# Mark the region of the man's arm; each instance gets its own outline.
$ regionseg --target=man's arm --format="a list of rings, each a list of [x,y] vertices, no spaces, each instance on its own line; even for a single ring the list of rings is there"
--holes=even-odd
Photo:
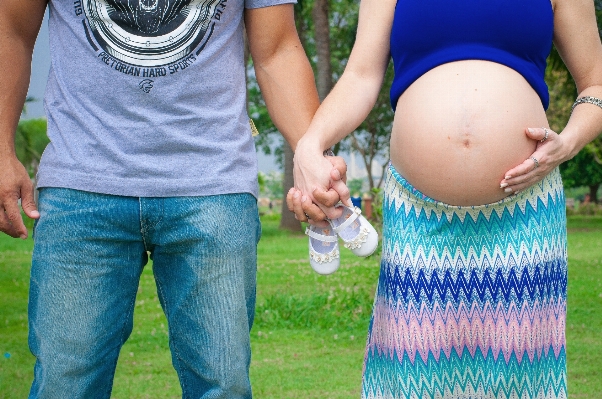
[[[16,157],[14,142],[15,132],[27,92],[31,70],[31,59],[36,38],[44,16],[47,0],[0,0],[0,72],[0,141],[0,230],[14,237],[27,238],[27,230],[22,221],[18,205],[19,198],[26,214],[33,218],[39,217],[34,201],[33,186],[25,169]]]
[[[319,105],[319,99],[311,67],[297,33],[294,17],[294,9],[292,3],[268,7],[245,10],[245,22],[251,55],[253,59],[257,80],[273,123],[283,135],[294,151],[299,140],[306,132]],[[334,172],[340,179],[322,182],[322,187],[318,187],[316,197],[324,211],[331,217],[336,217],[338,213],[332,206],[340,200],[349,199],[348,190],[341,178],[346,173],[346,166],[341,158],[332,157],[331,162],[338,172]],[[314,220],[324,219],[325,215],[317,206],[311,206],[308,211]]]
[[[292,4],[286,4],[254,9],[246,9],[245,14],[245,22],[251,55],[253,60],[257,79],[259,85],[273,123],[283,135],[294,151],[298,140],[303,136],[320,104],[311,67],[297,33],[294,17],[294,9]]]

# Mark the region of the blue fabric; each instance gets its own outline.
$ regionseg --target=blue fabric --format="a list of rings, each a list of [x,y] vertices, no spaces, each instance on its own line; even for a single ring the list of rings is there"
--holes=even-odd
[[[394,110],[399,98],[410,85],[429,70],[445,63],[470,59],[492,61],[512,68],[522,75],[538,94],[545,109],[549,106],[549,94],[544,78],[547,57],[552,47],[553,29],[553,11],[549,0],[398,0],[391,35],[391,54],[394,62],[395,76],[391,89],[391,103]]]
[[[249,332],[253,322],[256,284],[256,244],[261,234],[255,197],[248,194],[195,197],[157,198],[122,197],[56,188],[40,190],[39,205],[41,216],[34,230],[35,245],[32,265],[29,310],[29,343],[36,362],[30,398],[110,398],[113,378],[120,349],[132,331],[133,314],[140,275],[150,252],[160,302],[167,317],[172,361],[180,380],[184,398],[251,399],[251,388],[248,373],[250,358]]]
[[[537,184],[494,203],[471,206],[454,206],[428,197],[415,188],[390,165],[384,184],[382,257],[380,274],[365,354],[362,393],[364,399],[567,399],[566,342],[565,338],[567,277],[566,207],[561,177],[557,167]]]

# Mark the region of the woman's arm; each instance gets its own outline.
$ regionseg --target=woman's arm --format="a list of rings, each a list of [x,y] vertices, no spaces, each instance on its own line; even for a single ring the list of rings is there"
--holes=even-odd
[[[389,42],[396,0],[361,0],[357,37],[344,73],[334,88],[321,105],[313,119],[308,130],[298,143],[295,153],[295,187],[315,203],[314,190],[328,183],[332,166],[322,155],[324,150],[337,143],[359,126],[373,108],[382,84],[390,56]],[[295,212],[300,220],[304,220],[304,215],[300,209]]]
[[[602,48],[596,20],[593,0],[555,0],[554,15],[554,42],[562,58],[576,83],[579,98],[589,96],[602,99]],[[508,185],[507,191],[519,191],[534,184],[540,180],[559,164],[572,158],[588,143],[597,137],[602,130],[602,108],[591,104],[583,104],[576,106],[561,136],[549,130],[548,140],[538,143],[536,151],[532,155],[539,163],[538,168],[533,160],[529,159],[506,173],[506,178],[500,183]],[[535,140],[542,140],[545,136],[545,129],[538,127],[533,127],[527,130],[527,135]]]

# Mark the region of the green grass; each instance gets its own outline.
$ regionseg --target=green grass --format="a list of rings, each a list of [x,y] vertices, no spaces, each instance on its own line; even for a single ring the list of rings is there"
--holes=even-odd
[[[256,323],[251,335],[253,351],[251,376],[256,397],[262,399],[359,398],[363,354],[369,314],[378,275],[378,256],[360,260],[343,249],[341,269],[331,276],[318,276],[308,265],[306,235],[279,232],[277,217],[264,217],[263,235],[259,248],[258,275],[258,301]],[[569,219],[569,293],[567,329],[570,398],[599,398],[602,391],[602,234],[602,217],[576,217]],[[168,349],[166,322],[159,305],[150,266],[143,273],[136,303],[134,332],[122,350],[117,369],[113,394],[114,399],[163,398],[180,398],[181,392]],[[33,358],[27,348],[27,290],[32,242],[0,237],[0,398],[26,398],[32,376]]]
[[[569,376],[569,391],[571,399],[584,398],[602,398],[602,240],[602,216],[590,217],[582,217],[574,216],[569,219],[568,229],[569,279],[568,291],[567,332],[567,357]]]

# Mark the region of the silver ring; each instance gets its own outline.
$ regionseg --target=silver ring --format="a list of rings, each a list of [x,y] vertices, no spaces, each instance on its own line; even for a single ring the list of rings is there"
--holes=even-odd
[[[539,167],[539,162],[535,157],[531,156],[530,159],[534,162],[535,166],[534,170],[535,169]]]
[[[304,214],[307,219],[311,219],[311,217],[306,213],[304,213]]]
[[[543,127],[542,129],[544,130],[545,134],[544,138],[540,140],[541,143],[545,142],[548,138],[549,136],[549,132],[547,128]]]

